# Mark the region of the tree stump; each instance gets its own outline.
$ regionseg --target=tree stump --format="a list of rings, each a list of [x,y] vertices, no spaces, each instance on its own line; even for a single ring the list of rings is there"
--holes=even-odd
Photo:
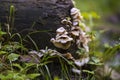
[[[14,30],[13,28],[14,32],[22,33],[20,34],[24,37],[27,34],[31,32],[31,34],[29,34],[36,43],[39,48],[45,48],[46,46],[50,47],[53,46],[50,42],[50,38],[54,36],[55,34],[56,29],[62,26],[61,21],[63,19],[70,16],[69,13],[70,10],[73,6],[72,0],[0,0],[0,23],[7,23],[7,18],[9,15],[10,4],[15,6],[15,15]],[[31,41],[30,40],[28,44],[27,42],[27,46],[32,47],[33,45]]]

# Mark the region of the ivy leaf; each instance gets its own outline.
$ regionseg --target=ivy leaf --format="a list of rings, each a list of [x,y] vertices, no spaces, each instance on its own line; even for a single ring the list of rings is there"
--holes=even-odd
[[[20,55],[14,53],[10,53],[12,54],[8,55],[8,59],[11,61],[15,61],[18,60],[18,59]]]

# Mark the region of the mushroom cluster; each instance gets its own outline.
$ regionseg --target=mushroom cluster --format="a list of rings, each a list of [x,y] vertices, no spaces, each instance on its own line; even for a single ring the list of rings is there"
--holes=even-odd
[[[71,16],[72,20],[73,26],[79,26],[79,24],[83,18],[80,13],[79,9],[75,8],[72,8],[70,11]]]
[[[77,8],[73,8],[70,10],[71,18],[72,19],[72,24],[73,25],[71,29],[71,33],[74,37],[77,37],[75,38],[76,39],[75,41],[76,41],[76,44],[79,49],[79,47],[83,47],[85,49],[86,52],[89,52],[88,42],[92,40],[90,40],[89,35],[86,35],[86,32],[85,32],[87,28],[86,25],[82,21],[83,20],[83,16],[81,15],[80,10],[78,10]],[[84,28],[85,30],[82,29]],[[85,28],[86,28],[86,29]],[[81,46],[82,45],[82,46]]]
[[[83,23],[83,17],[81,15],[80,11],[76,8],[72,8],[70,11],[71,18],[69,19],[64,19],[60,22],[65,25],[65,27],[61,27],[56,30],[56,37],[51,39],[51,41],[54,45],[55,46],[58,48],[60,48],[66,50],[70,48],[71,44],[75,44],[78,49],[80,48],[84,49],[84,52],[81,54],[77,56],[77,58],[74,57],[70,54],[72,53],[67,52],[69,53],[62,55],[68,59],[71,59],[77,67],[80,67],[89,62],[89,53],[88,55],[89,51],[88,42],[92,40],[90,39],[89,35],[86,34],[87,30],[86,31],[87,26]],[[76,68],[77,69],[72,69],[72,71],[79,74],[80,72],[80,70]]]
[[[88,42],[90,41],[89,35],[86,35],[85,29],[84,31],[83,28],[80,27],[82,27],[86,28],[86,26],[83,22],[82,24],[83,17],[82,17],[80,12],[77,8],[73,8],[70,10],[71,20],[69,19],[64,19],[60,22],[66,26],[64,27],[69,27],[69,29],[67,30],[63,27],[58,28],[56,31],[56,38],[52,38],[51,41],[54,45],[55,46],[58,48],[65,49],[65,50],[69,48],[71,46],[71,42],[74,41],[73,45],[74,43],[76,44],[78,48],[82,48],[81,47],[85,49],[86,52],[89,52]]]
[[[76,8],[72,8],[70,11],[72,21],[72,25],[73,25],[71,29],[71,34],[74,38],[74,40],[78,48],[83,48],[84,49],[84,53],[79,55],[78,54],[79,58],[78,59],[74,59],[74,64],[78,67],[80,67],[88,63],[89,61],[89,56],[88,52],[89,52],[88,42],[92,40],[90,39],[89,35],[86,34],[86,33],[88,30],[87,26],[81,21],[83,21],[83,17],[81,16],[80,11]],[[72,71],[75,73],[80,74],[81,70],[79,68],[77,69],[78,68],[74,69],[73,67]]]

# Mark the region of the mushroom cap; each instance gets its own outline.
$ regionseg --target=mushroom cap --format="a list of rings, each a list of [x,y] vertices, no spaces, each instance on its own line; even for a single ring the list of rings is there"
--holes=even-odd
[[[80,34],[83,38],[86,34],[85,32],[81,30],[80,33]]]
[[[53,46],[56,46],[58,48],[64,49],[64,50],[68,49],[71,45],[71,42],[63,43],[58,42],[58,41],[55,40],[51,42],[55,45]]]
[[[42,53],[34,50],[30,51],[27,53],[30,55],[36,55],[36,57],[40,58],[44,55]]]
[[[56,36],[56,41],[64,44],[65,43],[66,43],[73,40],[74,39],[65,34],[64,34],[62,35],[61,35],[57,37]]]
[[[83,66],[85,63],[84,62],[79,60],[75,60],[74,63],[76,65],[79,67]]]
[[[70,29],[73,30],[78,30],[76,31],[80,30],[79,31],[81,30],[79,26],[74,26]]]
[[[75,36],[79,36],[80,34],[80,27],[72,27],[71,31],[72,29],[71,34]]]
[[[82,20],[83,18],[83,17],[80,13],[79,11],[78,13],[77,13],[73,15],[71,15],[72,17],[72,19],[77,19]]]
[[[72,72],[77,74],[80,75],[81,74],[81,70],[74,68],[73,67]]]
[[[79,21],[73,21],[73,26],[78,26],[79,25]]]
[[[83,46],[86,52],[89,52],[89,48],[87,44],[83,44]]]
[[[56,32],[59,33],[63,33],[67,31],[63,28],[65,27],[61,27],[57,29]]]
[[[91,41],[91,40],[88,35],[85,34],[85,32],[81,31],[81,33],[79,37],[80,42],[82,43],[83,47],[87,53],[88,52],[89,52],[88,42]]]
[[[79,59],[74,61],[74,64],[78,66],[79,67],[80,67],[89,62],[89,57],[84,57],[86,58]]]
[[[60,22],[63,24],[68,25],[72,25],[72,22],[70,20],[64,19]]]
[[[67,21],[67,19],[64,19],[60,22],[63,24],[67,24],[68,19]]]
[[[65,49],[68,49],[71,45],[71,41],[74,39],[65,34],[62,35],[58,36],[57,35],[56,39],[52,38],[51,41],[54,45],[55,46],[59,48],[67,50]]]
[[[73,26],[78,26],[80,22],[80,20],[78,19],[73,19],[73,23],[72,21]]]
[[[53,38],[52,37],[50,41],[53,42],[56,40]]]
[[[79,11],[77,8],[73,8],[69,11],[72,13],[69,14],[73,15],[80,12]]]

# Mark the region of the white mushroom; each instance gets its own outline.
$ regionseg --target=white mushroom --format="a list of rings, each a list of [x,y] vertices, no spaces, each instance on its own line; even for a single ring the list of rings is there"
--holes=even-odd
[[[86,36],[84,32],[80,32],[82,33],[79,37],[80,42],[82,43],[83,47],[87,53],[88,52],[89,52],[88,42],[92,41],[91,40],[87,34]]]
[[[77,8],[72,8],[70,11],[71,16],[72,15],[76,15],[74,14],[79,13],[79,10]]]
[[[73,21],[73,26],[78,26],[79,25],[79,21]]]
[[[60,53],[58,51],[50,49],[48,49],[47,52],[50,56],[58,55]]]
[[[70,38],[68,35],[64,34],[63,35],[57,36],[56,35],[56,39],[52,38],[51,41],[54,45],[55,46],[59,48],[67,50],[65,49],[67,49],[71,46],[71,42],[73,39],[74,38]]]
[[[73,40],[74,39],[65,34],[62,35],[57,37],[56,38],[57,42],[63,43],[63,44]]]
[[[63,24],[67,24],[67,19],[64,19],[60,22]]]
[[[79,26],[77,27],[72,27],[71,30],[71,34],[74,36],[79,36],[80,34],[80,27]]]
[[[65,27],[61,27],[57,29],[56,32],[58,34],[67,34],[67,31],[63,28]]]
[[[40,59],[43,55],[43,54],[37,51],[33,50],[34,51],[29,51],[28,54],[33,55],[37,55]]]
[[[80,20],[78,19],[73,19],[72,23],[74,27],[75,26],[79,26]]]
[[[81,15],[80,10],[76,8],[72,8],[71,11],[71,13],[70,13],[73,19],[80,19],[80,21],[83,17]]]
[[[73,67],[72,72],[77,74],[80,75],[81,74],[81,70],[74,68]]]
[[[54,45],[55,46],[62,49],[66,50],[67,49],[71,46],[71,42],[68,42],[64,44],[56,41],[57,40],[51,40]]]
[[[85,63],[84,62],[79,60],[75,60],[74,63],[76,65],[80,67],[84,65]]]
[[[86,52],[89,52],[89,48],[88,45],[83,43],[83,47],[85,48]]]
[[[72,24],[72,22],[70,20],[64,19],[60,22],[63,24],[71,26]]]
[[[71,12],[71,17],[73,21],[74,22],[72,22],[74,26],[79,25],[80,22],[83,18],[83,16],[81,16],[80,11],[76,8],[72,8],[70,12]]]
[[[74,63],[76,66],[80,67],[87,63],[88,63],[89,59],[89,57],[84,57],[86,58],[82,58],[81,60],[75,60]]]

